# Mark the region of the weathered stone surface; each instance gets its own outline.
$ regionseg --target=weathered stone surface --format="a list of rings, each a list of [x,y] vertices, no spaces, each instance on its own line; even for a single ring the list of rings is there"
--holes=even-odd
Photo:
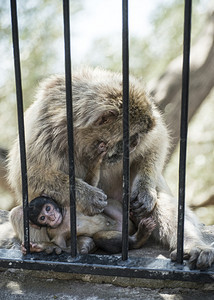
[[[66,299],[92,299],[96,300],[103,299],[197,299],[213,299],[214,283],[201,283],[181,281],[177,281],[158,279],[160,280],[137,278],[126,278],[114,276],[107,276],[80,274],[74,274],[28,270],[12,269],[6,269],[0,268],[0,299],[8,298],[13,299],[20,299],[24,297],[27,299],[51,299],[55,298]],[[0,211],[0,248],[15,249],[20,249],[20,244],[14,236],[13,230],[8,218],[8,211]],[[169,251],[150,241],[146,246],[141,249],[129,251],[130,256],[140,257],[141,256],[165,259],[169,258]],[[204,227],[203,230],[209,239],[214,239],[214,226]]]
[[[149,288],[144,281],[140,286],[133,286],[132,281],[128,279],[121,278],[117,283],[117,278],[108,277],[108,281],[103,280],[102,276],[97,276],[97,282],[90,282],[90,276],[79,276],[79,278],[63,277],[62,274],[38,272],[38,271],[31,272],[16,270],[7,270],[9,271],[0,272],[0,299],[22,299],[33,300],[44,299],[42,300],[51,299],[89,300],[105,300],[109,299],[114,300],[118,299],[122,300],[126,299],[133,300],[170,300],[174,299],[179,300],[209,300],[213,299],[213,291],[205,290],[200,290],[201,286],[200,284],[194,289],[186,287],[174,286],[170,288],[166,288],[164,282],[159,284],[154,284],[152,289]]]

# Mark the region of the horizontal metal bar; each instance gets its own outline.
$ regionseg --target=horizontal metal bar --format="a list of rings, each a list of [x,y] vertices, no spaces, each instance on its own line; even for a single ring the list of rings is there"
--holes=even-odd
[[[158,259],[141,257],[141,258],[130,257],[127,261],[123,261],[120,255],[116,256],[116,255],[111,256],[107,255],[94,255],[94,254],[78,256],[74,258],[67,254],[56,255],[38,254],[29,254],[25,256],[22,255],[21,251],[17,250],[10,250],[0,249],[0,267],[5,268],[36,270],[60,272],[68,273],[85,274],[126,277],[135,278],[142,278],[151,279],[168,280],[187,281],[205,283],[214,283],[214,267],[213,267],[206,271],[193,270],[189,270],[188,266],[182,265],[182,266],[172,262],[168,259]]]

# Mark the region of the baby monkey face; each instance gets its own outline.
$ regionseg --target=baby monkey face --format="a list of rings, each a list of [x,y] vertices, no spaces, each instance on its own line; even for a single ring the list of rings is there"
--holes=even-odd
[[[55,228],[59,226],[62,222],[62,216],[61,212],[52,204],[48,203],[43,205],[41,212],[38,217],[38,223],[44,226],[49,226],[47,227]]]

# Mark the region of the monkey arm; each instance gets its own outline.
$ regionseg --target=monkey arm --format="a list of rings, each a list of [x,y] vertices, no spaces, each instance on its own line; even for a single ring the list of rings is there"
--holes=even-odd
[[[42,194],[43,193],[54,199],[62,206],[67,206],[70,204],[69,181],[69,176],[61,171],[52,169],[53,167],[49,169],[47,165],[44,171],[44,167],[37,166],[32,173],[30,169],[28,173],[29,195],[29,199],[33,199],[34,197]],[[78,178],[75,179],[76,202],[77,210],[85,214],[90,215],[101,213],[107,204],[107,196],[103,192],[103,191],[95,187],[93,187],[82,180]]]
[[[107,205],[107,197],[102,190],[96,187],[94,187],[88,184],[82,180],[76,178],[76,189],[77,211],[90,216],[101,213]]]
[[[132,219],[137,226],[142,218],[146,216],[152,212],[156,204],[157,200],[156,181],[157,183],[156,177],[157,172],[152,162],[153,158],[149,158],[147,153],[146,159],[142,158],[134,163],[131,167],[131,173],[132,169],[136,169],[133,172],[137,174],[133,180],[131,188],[130,206]]]
[[[9,218],[17,237],[21,242],[24,242],[24,235],[23,216],[23,210],[22,206],[18,206],[14,208],[10,211],[10,213]],[[39,229],[32,228],[30,225],[30,241],[33,242],[49,242],[50,240],[47,234],[46,228],[44,227],[39,230]]]
[[[177,259],[177,249],[176,251],[177,243],[177,201],[175,197],[173,197],[163,176],[160,176],[158,181],[157,190],[158,191],[157,204],[152,212],[152,216],[157,226],[156,227],[152,234],[154,238],[172,250],[171,257],[173,261]],[[202,234],[200,225],[198,223],[197,219],[187,206],[185,209],[185,217],[184,240],[184,259],[189,259],[189,265],[191,269],[197,268],[200,269],[205,269],[211,266],[214,261],[214,247],[205,241]]]
[[[147,135],[147,137],[143,138],[139,146],[138,154],[133,161],[130,169],[133,182],[131,188],[130,206],[132,213],[133,220],[137,225],[142,218],[146,216],[152,212],[157,202],[157,187],[160,175],[162,173],[168,149],[168,134],[166,128],[161,119],[158,115],[156,121],[157,126]]]

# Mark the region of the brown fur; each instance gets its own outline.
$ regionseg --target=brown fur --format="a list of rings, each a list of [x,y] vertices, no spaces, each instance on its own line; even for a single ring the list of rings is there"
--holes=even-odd
[[[87,239],[82,244],[82,248],[78,247],[80,253],[86,253],[94,251],[95,246],[104,250],[111,253],[117,253],[121,251],[122,243],[122,231],[121,220],[118,220],[106,215],[105,213],[98,214],[94,216],[86,216],[78,212],[77,213],[77,239],[82,238],[81,240],[84,241],[83,237]],[[70,230],[70,208],[66,207],[64,211],[63,222],[56,228],[47,228],[47,232],[49,237],[51,241],[62,249],[62,250],[70,253],[70,237],[71,239]],[[139,223],[137,232],[133,224],[130,220],[129,225],[129,249],[136,249],[142,247],[148,239],[155,227],[155,223],[151,217],[149,218],[145,218]],[[122,216],[122,205],[120,205],[118,213]],[[89,243],[88,237],[91,237],[91,243]],[[43,249],[46,250],[46,245],[43,245]],[[132,231],[136,232],[131,236]]]
[[[122,90],[121,75],[98,69],[84,69],[75,73],[73,77],[73,98],[75,149],[76,185],[77,211],[90,215],[102,212],[107,203],[106,197],[121,201],[122,197]],[[130,138],[132,142],[130,151],[131,199],[132,219],[138,225],[140,220],[151,212],[157,224],[154,235],[157,240],[162,242],[172,249],[176,249],[177,203],[171,194],[162,176],[162,172],[167,153],[168,143],[168,134],[161,116],[152,100],[145,92],[140,82],[131,77],[130,82]],[[69,204],[68,181],[68,165],[65,98],[65,84],[63,76],[53,76],[42,83],[35,101],[27,111],[25,117],[29,191],[29,198],[32,199],[43,192],[54,198],[64,206]],[[204,243],[199,226],[193,215],[186,209],[184,249],[196,266],[202,268],[209,266],[214,260],[214,249]],[[99,189],[91,186],[83,181],[86,175],[88,162],[92,159],[91,152],[100,140],[108,145],[108,151],[102,163],[100,173]],[[21,204],[21,186],[18,144],[17,141],[10,153],[9,162],[9,181],[17,196],[17,201]],[[200,250],[194,252],[195,247]]]
[[[122,203],[115,200],[108,199],[108,207],[107,214],[103,213],[92,216],[87,216],[77,211],[77,226],[76,230],[77,234],[77,242],[78,252],[82,254],[93,252],[98,247],[110,253],[117,253],[121,251],[122,245]],[[63,207],[62,210],[54,200],[44,196],[42,197],[36,198],[29,204],[29,216],[31,228],[41,229],[44,226],[43,221],[40,221],[39,217],[46,215],[45,220],[47,235],[51,242],[45,240],[39,243],[30,243],[30,252],[36,252],[45,251],[49,253],[55,250],[57,253],[61,253],[61,250],[71,253],[70,244],[71,237],[70,224],[70,207]],[[155,227],[154,220],[150,217],[148,218],[143,218],[139,224],[137,231],[131,219],[129,222],[129,235],[128,239],[129,243],[129,249],[140,248],[147,241]],[[107,150],[106,143],[100,142],[94,150],[94,159],[88,167],[85,180],[88,183],[96,187],[100,179],[100,167]],[[16,211],[11,214],[11,219],[16,221],[21,218],[23,219],[22,207],[20,205]],[[25,254],[26,250],[24,246],[22,246],[23,253]],[[46,205],[49,205],[49,211],[46,210]],[[56,223],[59,219],[62,220],[60,224]]]

